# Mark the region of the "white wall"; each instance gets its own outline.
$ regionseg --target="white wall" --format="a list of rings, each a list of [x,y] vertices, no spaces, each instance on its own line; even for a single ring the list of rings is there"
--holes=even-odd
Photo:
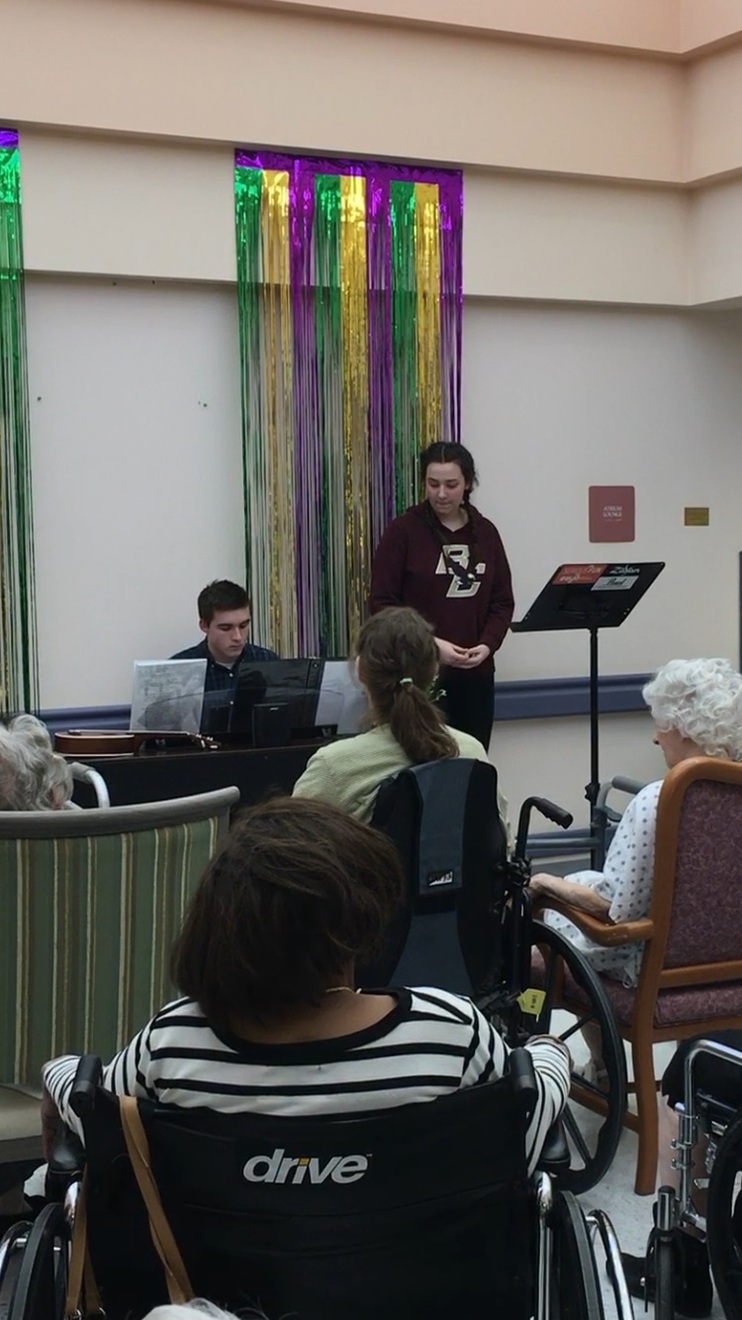
[[[742,322],[738,313],[690,314],[473,302],[465,308],[463,437],[476,453],[481,475],[480,506],[499,526],[512,561],[519,618],[560,562],[666,560],[667,568],[620,630],[601,632],[601,672],[643,672],[674,656],[710,653],[738,659],[738,553],[742,547],[739,502],[742,467],[739,420],[742,416]],[[586,673],[588,639],[582,634],[509,636],[497,666],[501,677],[511,679]],[[609,547],[590,544],[587,526],[588,485],[635,484],[637,536],[634,544]],[[685,505],[709,505],[709,528],[683,526]]]
[[[531,42],[483,40],[477,35],[396,24],[370,24],[254,5],[143,0],[7,0],[2,7],[3,64],[0,115],[15,124],[118,135],[230,144],[251,143],[305,150],[593,175],[651,182],[683,182],[684,69],[673,61]]]
[[[645,672],[673,655],[711,653],[737,657],[740,448],[742,320],[738,313],[696,314],[565,308],[469,301],[465,310],[463,435],[480,462],[479,506],[499,525],[513,566],[520,615],[558,563],[607,558],[667,559],[667,569],[621,630],[601,634],[602,672]],[[234,288],[204,284],[29,278],[28,323],[43,707],[113,704],[128,701],[132,659],[169,654],[195,638],[195,595],[210,577],[244,574],[237,330]],[[499,674],[511,679],[579,674],[587,671],[587,639],[580,636],[510,636],[501,654]],[[637,542],[608,551],[587,541],[587,488],[590,483],[637,485]],[[709,504],[710,528],[683,528],[683,505]]]
[[[167,655],[198,640],[195,603],[198,590],[214,576],[244,577],[237,317],[235,289],[153,283],[124,284],[35,278],[26,281],[38,593],[41,705],[45,708],[91,706],[129,702],[133,659]]]
[[[490,747],[490,757],[497,767],[501,786],[509,802],[511,823],[515,829],[520,804],[527,796],[535,794],[548,797],[573,813],[575,827],[586,827],[589,822],[589,809],[584,793],[590,774],[589,724],[586,718],[568,718],[496,723]],[[600,779],[607,780],[619,773],[644,781],[660,778],[665,771],[661,752],[652,744],[652,723],[648,713],[602,716],[600,722]],[[534,812],[531,829],[547,832],[555,827]],[[623,810],[625,798],[618,794],[611,803]]]
[[[233,146],[53,133],[37,129],[23,129],[21,137],[25,266],[31,272],[234,282],[235,276]],[[691,237],[706,231],[691,226],[688,199],[680,189],[664,187],[622,188],[612,183],[467,169],[464,176],[464,290],[466,295],[584,302],[686,305],[689,295],[689,272],[696,269]],[[726,236],[722,252],[733,253],[742,201],[734,194],[712,236],[718,244],[720,223]],[[717,264],[716,279],[698,281],[701,296],[723,296],[724,276]]]

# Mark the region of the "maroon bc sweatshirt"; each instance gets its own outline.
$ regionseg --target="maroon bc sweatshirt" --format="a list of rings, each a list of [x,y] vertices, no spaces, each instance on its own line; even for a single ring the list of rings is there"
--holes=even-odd
[[[436,636],[466,648],[486,644],[493,653],[502,645],[514,612],[510,567],[496,526],[469,505],[469,522],[462,528],[451,532],[431,513],[427,501],[412,507],[389,524],[380,540],[373,560],[369,603],[372,614],[390,605],[414,607],[433,627]],[[494,671],[492,655],[472,673]],[[429,517],[434,519],[439,536],[430,524]]]

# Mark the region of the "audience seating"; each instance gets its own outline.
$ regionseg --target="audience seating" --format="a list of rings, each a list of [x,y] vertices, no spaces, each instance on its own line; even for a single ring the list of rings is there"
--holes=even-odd
[[[38,1100],[29,1101],[28,1091],[38,1097],[42,1063],[65,1052],[95,1051],[108,1059],[172,993],[168,971],[169,953],[188,900],[228,824],[230,811],[240,798],[236,787],[165,802],[87,811],[0,813],[0,1165],[34,1159],[40,1150]]]
[[[658,1042],[681,1040],[742,1024],[742,764],[696,756],[670,770],[663,783],[658,807],[652,903],[646,920],[610,925],[551,898],[542,905],[560,911],[594,941],[608,948],[636,940],[646,941],[637,988],[628,988],[605,976],[600,979],[613,1007],[622,1036],[631,1044],[638,1113],[627,1112],[625,1121],[639,1136],[635,1189],[639,1195],[654,1191],[658,1150],[656,1081],[652,1046]],[[567,974],[562,991],[565,1005],[578,1008],[580,996]]]
[[[372,1116],[273,1117],[263,1114],[221,1114],[138,1101],[143,1130],[124,1139],[121,1118],[132,1124],[138,1102],[118,1099],[95,1088],[101,1066],[95,1059],[81,1059],[70,1102],[84,1125],[85,1146],[63,1133],[52,1154],[50,1183],[62,1190],[86,1165],[87,1231],[90,1266],[85,1272],[83,1313],[102,1306],[109,1320],[143,1316],[154,1303],[204,1297],[239,1313],[313,1320],[445,1320],[500,1315],[513,1320],[601,1320],[600,1281],[586,1220],[574,1196],[553,1186],[545,1167],[530,1180],[525,1167],[524,1130],[538,1092],[529,1055],[515,1050],[508,1077],[425,1103],[407,1105]],[[9,1296],[9,1320],[59,1320],[64,1252],[54,1250],[65,1235],[50,1206],[49,1220],[28,1236]],[[602,1236],[614,1266],[619,1316],[631,1316],[614,1233],[605,1217]],[[73,1256],[81,1264],[84,1250],[78,1209]],[[133,1166],[147,1189],[147,1212],[133,1175]],[[7,1293],[0,1263],[0,1313]],[[75,1284],[70,1305],[81,1303]]]

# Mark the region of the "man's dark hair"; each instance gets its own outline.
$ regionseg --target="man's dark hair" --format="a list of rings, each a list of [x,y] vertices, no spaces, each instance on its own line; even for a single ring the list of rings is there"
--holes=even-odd
[[[327,988],[341,983],[351,962],[367,963],[378,952],[381,941],[402,899],[404,883],[398,852],[385,836],[334,807],[316,800],[277,798],[250,809],[234,827],[221,851],[212,859],[191,902],[172,956],[172,977],[182,993],[198,1002],[212,1026],[225,1029],[233,1019],[258,1018],[295,1005],[319,1005]]]
[[[228,580],[213,580],[199,594],[197,604],[199,619],[209,624],[217,612],[230,611],[245,608],[250,608],[250,598],[244,587]]]

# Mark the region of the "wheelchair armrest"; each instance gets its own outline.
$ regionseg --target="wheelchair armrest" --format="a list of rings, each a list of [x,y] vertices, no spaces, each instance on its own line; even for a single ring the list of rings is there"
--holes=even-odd
[[[538,1161],[537,1168],[542,1171],[556,1177],[569,1171],[571,1162],[570,1150],[561,1119],[557,1119],[547,1133]]]
[[[510,1077],[512,1089],[527,1115],[533,1113],[538,1097],[538,1092],[532,1058],[530,1052],[523,1048],[517,1048],[512,1050],[508,1058],[508,1073]]]
[[[70,1107],[78,1117],[82,1117],[91,1111],[94,1104],[96,1092],[102,1077],[102,1063],[98,1055],[89,1054],[81,1057],[77,1069],[69,1099]]]
[[[613,790],[632,796],[637,795],[646,785],[646,781],[639,781],[625,776],[617,775],[611,779],[600,784],[595,804],[596,810],[609,818],[614,817],[620,820],[621,813],[607,807],[607,799]]]
[[[86,1157],[85,1149],[79,1137],[68,1127],[62,1125],[55,1135],[50,1153],[45,1181],[45,1193],[48,1200],[62,1202],[68,1187],[75,1179],[80,1177],[85,1167]]]
[[[623,923],[611,923],[595,917],[558,898],[540,894],[534,897],[534,915],[538,918],[543,911],[549,909],[560,913],[573,923],[577,928],[599,945],[609,948],[618,947],[636,941],[646,941],[652,938],[655,929],[651,919],[645,918]]]
[[[724,1103],[704,1090],[698,1088],[695,1093],[695,1106],[698,1112],[699,1118],[728,1126],[734,1119],[739,1111],[739,1109]]]

